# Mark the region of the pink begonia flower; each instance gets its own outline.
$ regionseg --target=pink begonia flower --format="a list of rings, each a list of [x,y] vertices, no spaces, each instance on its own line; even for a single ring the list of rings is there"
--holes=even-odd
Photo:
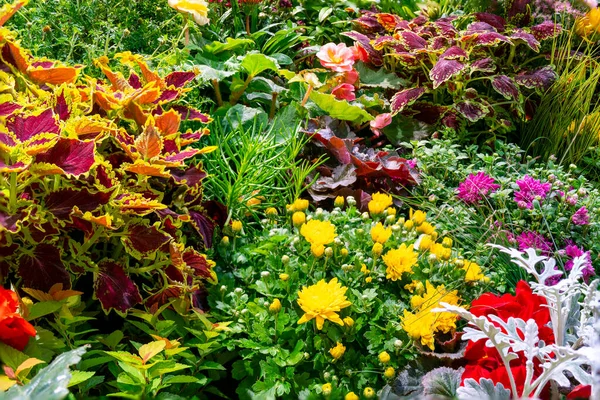
[[[333,88],[331,93],[339,100],[343,100],[352,101],[356,98],[354,90],[354,86],[348,83],[343,83]]]
[[[322,66],[330,69],[336,72],[344,72],[351,71],[354,63],[354,55],[351,49],[347,47],[344,43],[337,44],[329,43],[321,47],[321,48],[316,55],[319,59]]]
[[[376,116],[374,120],[370,121],[370,125],[371,129],[376,136],[380,136],[381,134],[381,130],[387,126],[392,122],[392,117],[390,113],[384,113]]]
[[[351,49],[353,53],[355,61],[369,62],[369,55],[365,49],[362,46],[355,44]]]
[[[358,81],[359,77],[359,75],[357,71],[353,69],[354,70],[349,71],[344,73],[344,82],[342,83],[347,83],[353,85]]]

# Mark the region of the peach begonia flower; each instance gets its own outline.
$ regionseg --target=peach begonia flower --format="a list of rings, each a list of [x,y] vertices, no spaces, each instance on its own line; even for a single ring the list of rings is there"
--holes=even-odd
[[[204,0],[168,0],[168,5],[178,11],[184,13],[191,14],[197,24],[201,25],[205,25],[209,23],[208,12],[208,3]]]
[[[331,93],[339,100],[343,100],[352,101],[356,98],[354,90],[354,86],[348,83],[343,83],[333,88]]]
[[[376,136],[382,135],[381,134],[381,130],[390,124],[392,120],[392,117],[390,113],[384,113],[376,116],[374,120],[370,121],[370,125],[371,129]]]
[[[344,72],[351,71],[354,63],[354,55],[351,49],[347,47],[344,43],[337,44],[329,43],[321,47],[321,48],[316,55],[319,59],[322,66],[330,69],[336,72]]]
[[[353,85],[358,81],[359,77],[359,75],[357,71],[353,69],[353,70],[345,72],[344,75],[343,83],[347,83]]]

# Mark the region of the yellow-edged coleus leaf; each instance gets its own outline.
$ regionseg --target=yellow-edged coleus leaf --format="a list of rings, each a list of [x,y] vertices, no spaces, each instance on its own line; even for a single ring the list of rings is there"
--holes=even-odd
[[[111,206],[115,207],[123,214],[134,214],[142,216],[150,213],[156,210],[160,210],[168,207],[159,200],[155,200],[144,197],[144,195],[140,193],[132,193],[130,192],[121,194],[111,201]]]
[[[141,175],[150,176],[163,177],[167,178],[172,175],[166,170],[166,165],[162,165],[150,163],[140,159],[139,159],[132,163],[126,163],[121,165],[121,169],[125,171]]]
[[[66,66],[58,62],[44,58],[30,60],[30,64],[26,71],[27,75],[32,81],[40,85],[46,84],[59,85],[65,83],[74,83],[78,76],[81,67],[74,67]]]
[[[22,285],[29,288],[47,291],[56,283],[62,283],[64,287],[71,288],[71,279],[62,260],[62,254],[61,250],[53,245],[45,243],[40,243],[33,249],[24,253],[19,259],[17,273],[22,279]]]
[[[137,286],[133,281],[126,273],[123,266],[111,260],[107,260],[99,263],[99,270],[96,276],[94,285],[95,291],[95,295],[100,301],[104,310],[107,312],[112,309],[114,309],[120,312],[125,312],[129,309],[142,302],[142,300]]]
[[[95,142],[92,140],[84,141],[76,139],[72,139],[60,138],[53,147],[42,153],[36,155],[34,164],[32,169],[41,175],[47,175],[51,172],[65,175],[69,177],[78,177],[88,173],[94,165],[96,161],[95,154]],[[47,169],[45,173],[41,173],[34,169],[37,163],[44,165],[52,165],[57,167],[59,172],[54,172],[58,170]]]
[[[162,247],[168,244],[173,238],[167,233],[163,231],[156,226],[148,226],[148,224],[140,222],[135,224],[130,224],[125,231],[121,239],[127,252],[138,259],[151,258],[151,259],[155,258],[155,253]]]
[[[7,4],[3,5],[0,9],[0,27],[4,25],[20,8],[28,4],[29,0],[18,0],[11,4]]]
[[[119,128],[115,125],[113,121],[103,118],[97,115],[93,115],[89,116],[85,115],[86,116],[70,117],[65,123],[62,128],[62,135],[71,138],[76,138],[82,140],[92,140],[99,142],[106,137],[109,133],[118,132]]]

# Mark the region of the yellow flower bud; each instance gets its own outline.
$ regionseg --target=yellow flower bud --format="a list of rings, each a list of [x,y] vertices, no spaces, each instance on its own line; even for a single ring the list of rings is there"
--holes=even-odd
[[[380,243],[375,243],[372,248],[372,252],[375,257],[378,257],[382,254],[383,250],[383,245]]]
[[[343,208],[345,203],[344,197],[340,196],[338,196],[335,198],[334,205],[336,207]]]
[[[395,369],[392,367],[387,367],[384,373],[384,377],[388,379],[393,379],[395,376]]]
[[[375,391],[370,387],[366,387],[363,392],[363,394],[367,399],[374,398],[375,396]]]
[[[365,280],[366,283],[371,283],[372,281],[372,277],[366,277]]]
[[[449,248],[452,247],[453,243],[453,241],[452,239],[448,237],[444,237],[442,241],[442,245],[445,247]]]
[[[384,363],[384,364],[389,362],[391,358],[389,354],[385,351],[384,351],[380,353],[378,357],[380,362]]]
[[[241,232],[243,228],[242,222],[238,220],[234,220],[231,224],[231,228],[234,233],[236,233],[236,234]]]
[[[414,224],[415,223],[411,220],[407,220],[404,224],[404,227],[409,230],[413,228]]]
[[[345,317],[343,320],[345,326],[352,327],[354,324],[354,320],[350,317]]]
[[[344,400],[359,400],[359,396],[357,395],[353,392],[350,392],[345,395]]]
[[[435,231],[435,227],[430,224],[430,223],[425,221],[419,225],[418,225],[416,229],[418,233],[428,234],[434,236],[433,233]],[[437,236],[434,237],[437,238]]]
[[[330,247],[326,247],[324,253],[326,257],[332,257],[333,255],[333,249]]]
[[[309,204],[308,200],[304,199],[297,199],[292,205],[293,210],[296,211],[304,211],[308,208]]]
[[[324,254],[325,250],[325,246],[320,244],[316,245],[311,245],[311,251],[313,255],[317,258],[319,258]]]
[[[302,225],[306,222],[306,216],[304,212],[298,211],[296,213],[295,211],[292,217],[293,224],[297,227],[301,226]]]
[[[228,246],[230,242],[230,240],[228,236],[223,236],[223,238],[221,240],[221,244],[224,246]]]
[[[255,197],[247,201],[246,204],[248,207],[252,207],[261,204],[261,200]]]
[[[344,354],[346,349],[347,348],[341,344],[343,343],[337,342],[337,345],[329,350],[330,355],[335,359],[333,360],[339,360]]]
[[[340,252],[341,256],[343,257],[347,257],[348,255],[348,250],[346,248],[342,248]]]
[[[289,279],[289,275],[286,273],[281,273],[279,276],[279,278],[283,281],[287,281]]]
[[[282,307],[281,303],[279,299],[275,299],[270,305],[269,307],[269,311],[275,314],[279,312],[280,311]]]
[[[278,213],[277,209],[273,207],[270,207],[266,209],[265,213],[267,216],[268,217],[272,219],[276,217],[278,214]]]
[[[324,396],[328,396],[330,395],[332,391],[332,387],[331,383],[326,383],[322,385],[321,389]]]
[[[387,211],[387,215],[390,216],[395,216],[397,212],[397,210],[396,209],[392,207],[389,207],[385,210]]]

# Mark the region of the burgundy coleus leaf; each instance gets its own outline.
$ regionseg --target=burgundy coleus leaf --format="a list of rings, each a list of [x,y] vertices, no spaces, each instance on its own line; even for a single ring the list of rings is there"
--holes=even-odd
[[[373,43],[373,48],[376,50],[381,50],[388,46],[389,46],[398,42],[394,37],[387,35],[383,36],[381,36],[374,40]]]
[[[448,38],[451,39],[455,38],[458,32],[451,22],[449,21],[444,21],[438,20],[434,22],[434,26],[438,29],[438,31],[444,38]]]
[[[442,59],[450,60],[455,59],[468,58],[468,55],[465,50],[457,46],[453,46],[444,51],[444,52],[441,56]]]
[[[546,66],[534,71],[522,72],[515,76],[515,81],[519,84],[528,88],[548,89],[557,78],[557,75],[553,68],[549,66]]]
[[[113,261],[104,261],[99,264],[99,270],[94,285],[95,295],[101,303],[103,309],[107,312],[114,309],[120,312],[125,312],[136,305],[142,302],[138,287],[125,272],[122,266]]]
[[[212,118],[196,109],[191,107],[176,105],[171,108],[180,113],[182,120],[199,121],[204,123],[208,123],[212,121]]]
[[[85,188],[80,190],[68,188],[63,188],[48,194],[45,198],[45,208],[59,220],[67,220],[76,205],[81,212],[92,211],[105,204],[109,201],[111,194],[99,192],[95,193],[90,192]]]
[[[472,72],[493,72],[496,70],[496,66],[492,58],[484,58],[471,63],[470,66]]]
[[[180,184],[184,184],[190,187],[199,185],[202,180],[208,175],[201,167],[201,165],[191,165],[187,169],[181,170],[183,169],[175,168],[169,169],[170,174],[176,182]]]
[[[194,275],[201,277],[213,282],[216,280],[216,275],[213,269],[215,264],[211,261],[206,258],[206,256],[198,252],[189,246],[182,254],[182,258],[186,265],[194,271]]]
[[[142,84],[140,78],[136,73],[132,71],[130,74],[128,81],[129,85],[134,89],[140,89],[142,88]]]
[[[503,32],[505,29],[506,23],[505,19],[498,15],[484,12],[474,13],[475,18],[479,21],[487,23],[495,28],[499,32]]]
[[[350,150],[352,146],[353,142],[352,140],[342,139],[336,136],[330,128],[324,128],[326,129],[321,129],[313,133],[309,133],[313,139],[315,139],[323,145],[340,163],[345,164],[351,163],[351,155]]]
[[[358,32],[352,31],[343,33],[342,35],[346,36],[356,41],[367,53],[369,57],[369,62],[374,65],[378,66],[382,65],[383,61],[382,55],[377,51],[374,48],[371,44],[371,39],[367,36]]]
[[[496,32],[487,32],[483,33],[477,34],[473,41],[475,46],[495,46],[501,43],[510,43],[510,40],[505,36]]]
[[[520,29],[514,31],[510,37],[513,41],[523,41],[529,47],[533,50],[537,52],[539,51],[540,43],[533,34],[524,31]]]
[[[410,31],[404,31],[399,34],[401,42],[412,51],[418,50],[422,50],[426,49],[427,44],[427,40],[414,33]]]
[[[0,116],[5,117],[11,115],[15,111],[24,107],[16,103],[8,102],[3,102],[5,103],[0,104]]]
[[[58,117],[62,121],[66,121],[71,114],[71,110],[67,101],[64,94],[64,90],[63,89],[56,98],[56,103],[54,107],[54,112]]]
[[[433,88],[435,89],[448,80],[457,74],[464,69],[465,69],[466,65],[458,61],[451,59],[440,59],[434,66],[431,70],[429,75],[431,80],[433,81]]]
[[[72,177],[77,177],[90,171],[95,162],[95,144],[94,140],[84,141],[73,139],[60,138],[54,146],[45,152],[37,155],[35,159],[35,163],[41,163],[50,164],[58,168],[49,168],[45,167],[36,170],[40,175],[63,174]]]
[[[363,15],[357,19],[353,21],[356,24],[365,32],[370,33],[378,33],[384,31],[384,27],[381,24],[376,17],[374,13],[369,13]]]
[[[23,171],[29,167],[29,164],[25,164],[24,162],[20,161],[17,162],[13,164],[8,165],[4,163],[4,162],[0,160],[0,173],[4,173],[19,172]]]
[[[191,210],[189,214],[191,218],[192,225],[196,230],[203,240],[205,248],[211,248],[213,243],[213,238],[215,226],[215,222],[204,213],[202,212]]]
[[[128,226],[122,237],[123,244],[128,253],[138,259],[147,258],[153,258],[152,255],[171,240],[174,238],[154,226],[150,226],[143,224],[135,224]]]
[[[472,101],[463,101],[456,104],[455,107],[461,115],[471,122],[475,122],[485,117],[489,112],[488,108],[484,105],[478,102]]]
[[[196,77],[196,73],[190,72],[177,71],[171,73],[164,78],[165,82],[167,86],[173,86],[177,88],[182,88]]]
[[[431,49],[434,50],[440,50],[448,47],[449,42],[448,38],[441,36],[439,36],[434,38],[431,44]]]
[[[425,88],[419,87],[415,88],[407,89],[396,93],[392,98],[390,102],[390,107],[393,115],[394,115],[404,110],[408,106],[412,104],[426,92]]]
[[[543,22],[530,28],[531,32],[535,37],[539,41],[544,40],[558,36],[562,32],[562,28],[560,24],[556,24],[549,20]]]
[[[173,101],[174,100],[178,98],[181,93],[181,91],[177,89],[166,89],[161,92],[161,93],[160,97],[152,103],[157,104],[165,104]]]
[[[492,78],[492,87],[499,93],[507,99],[511,100],[517,100],[519,96],[519,90],[513,79],[505,75],[498,75]]]
[[[71,282],[70,276],[65,267],[61,259],[61,254],[59,249],[53,245],[42,243],[30,251],[25,251],[19,260],[18,270],[18,274],[22,279],[22,286],[47,292],[54,284],[61,283],[64,288],[71,288]]]
[[[10,213],[6,213],[0,210],[0,233],[3,231],[7,231],[14,234],[18,232],[23,223],[26,216],[27,216],[27,212],[20,210],[16,212]]]
[[[411,106],[411,110],[417,112],[411,117],[417,120],[425,123],[429,125],[433,125],[437,124],[442,117],[447,111],[448,107],[444,106],[437,105],[429,102],[416,102]]]
[[[211,216],[211,218],[214,223],[222,228],[226,222],[228,217],[228,212],[227,207],[223,204],[217,201],[213,200],[209,200],[201,204],[202,208],[206,214]]]
[[[467,28],[467,33],[474,33],[474,32],[478,33],[493,32],[497,33],[497,31],[495,27],[486,22],[484,22],[478,21],[480,22],[475,22],[470,24]]]
[[[34,115],[24,116],[20,114],[19,115],[15,115],[7,119],[6,126],[10,132],[14,133],[17,139],[21,142],[25,142],[37,135],[44,133],[50,133],[59,134],[59,126],[54,116],[52,109],[46,109],[38,115]]]

